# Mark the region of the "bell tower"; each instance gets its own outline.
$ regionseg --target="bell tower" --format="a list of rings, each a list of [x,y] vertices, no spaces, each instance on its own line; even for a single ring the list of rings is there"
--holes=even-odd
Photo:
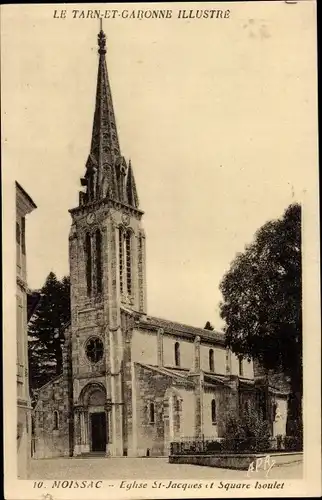
[[[115,456],[123,456],[123,410],[122,391],[124,334],[121,329],[121,308],[146,313],[145,256],[145,235],[141,223],[143,213],[140,208],[132,164],[121,153],[105,57],[106,51],[106,38],[102,28],[98,35],[98,69],[95,107],[90,150],[81,184],[78,206],[70,210],[72,222],[69,238],[69,250],[71,289],[71,320],[74,436],[74,455],[94,451],[97,442],[103,443],[94,432],[101,424],[100,432],[106,436],[106,453]]]

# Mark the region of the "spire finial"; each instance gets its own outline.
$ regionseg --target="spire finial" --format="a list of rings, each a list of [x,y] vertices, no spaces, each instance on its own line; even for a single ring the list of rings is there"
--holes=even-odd
[[[102,27],[102,19],[100,19],[100,31],[98,35],[98,44],[99,48],[98,53],[101,54],[105,54],[106,52],[106,37]]]

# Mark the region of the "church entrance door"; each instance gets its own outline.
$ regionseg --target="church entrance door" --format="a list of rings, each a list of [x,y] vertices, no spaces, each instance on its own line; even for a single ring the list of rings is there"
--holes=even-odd
[[[105,412],[99,412],[90,414],[91,420],[91,451],[96,452],[105,452],[106,450],[107,439],[106,430],[106,416]]]

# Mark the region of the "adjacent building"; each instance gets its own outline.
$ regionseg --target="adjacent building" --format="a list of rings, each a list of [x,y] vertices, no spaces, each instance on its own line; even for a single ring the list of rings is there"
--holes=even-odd
[[[27,333],[28,311],[28,293],[26,259],[26,242],[25,238],[26,216],[37,208],[35,204],[31,198],[20,185],[16,181],[16,328],[17,350],[17,410],[18,412],[17,421],[18,477],[24,479],[28,478],[28,467],[31,454],[31,406],[29,393],[28,372],[28,346]]]
[[[146,262],[146,241],[133,166],[121,153],[105,57],[105,34],[101,30],[98,36],[99,55],[96,100],[90,152],[86,164],[78,206],[70,210],[72,222],[69,238],[69,256],[71,287],[71,323],[65,328],[64,363],[63,373],[40,389],[34,415],[36,440],[35,457],[74,456],[96,452],[111,456],[145,456],[168,455],[170,442],[188,437],[208,437],[219,438],[223,436],[228,415],[237,414],[248,404],[260,405],[274,432],[275,415],[279,415],[278,433],[285,433],[287,394],[287,388],[271,385],[266,377],[255,377],[253,362],[239,359],[225,347],[224,334],[150,316],[147,311]]]

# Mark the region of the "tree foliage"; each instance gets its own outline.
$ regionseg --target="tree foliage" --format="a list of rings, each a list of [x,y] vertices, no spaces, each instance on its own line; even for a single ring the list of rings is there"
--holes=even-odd
[[[204,327],[204,329],[211,331],[215,330],[214,329],[213,325],[208,321],[207,321]]]
[[[270,431],[268,422],[263,417],[262,413],[256,410],[252,405],[248,405],[239,416],[230,415],[227,420],[226,427],[222,444],[224,450],[237,451],[235,452],[252,451],[256,452],[268,450],[270,445]]]
[[[220,287],[223,297],[220,307],[221,316],[225,321],[226,344],[235,352],[245,357],[257,359],[266,369],[280,369],[290,377],[293,395],[297,402],[297,412],[301,403],[302,387],[302,292],[301,269],[301,208],[299,204],[292,204],[286,210],[282,218],[268,222],[257,231],[254,242],[247,247],[243,253],[237,255],[229,270],[222,280]]]
[[[41,298],[36,311],[29,323],[28,328],[28,347],[29,365],[30,383],[31,391],[40,387],[54,377],[62,372],[63,361],[62,356],[62,347],[64,343],[64,327],[70,320],[70,282],[69,277],[64,277],[60,282],[52,271],[48,276],[44,285],[40,291]]]

